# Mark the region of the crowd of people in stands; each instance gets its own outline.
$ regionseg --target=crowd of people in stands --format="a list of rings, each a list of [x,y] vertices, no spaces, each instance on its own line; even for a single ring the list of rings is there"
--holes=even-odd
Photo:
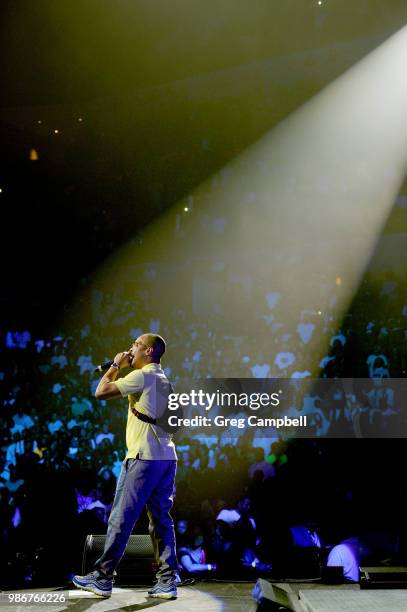
[[[308,414],[310,426],[310,439],[298,440],[274,431],[262,436],[245,431],[231,438],[221,431],[215,441],[179,432],[176,439],[179,459],[175,508],[179,559],[185,574],[251,577],[262,572],[279,571],[284,574],[295,549],[320,550],[315,563],[328,556],[327,549],[352,536],[361,538],[370,552],[364,510],[368,501],[376,500],[368,490],[370,479],[365,475],[363,487],[358,479],[369,458],[373,462],[374,492],[382,494],[396,477],[388,473],[402,454],[384,440],[374,446],[348,444],[345,451],[339,440],[320,439],[344,424],[355,436],[363,437],[379,419],[381,428],[400,415],[401,405],[391,379],[405,377],[407,362],[405,322],[407,313],[397,282],[384,282],[373,290],[367,283],[341,327],[330,317],[312,309],[300,311],[296,333],[286,334],[278,326],[278,308],[284,309],[284,297],[277,292],[267,292],[256,316],[273,344],[269,354],[260,354],[254,338],[226,338],[221,317],[201,318],[180,307],[164,320],[152,319],[141,297],[116,303],[114,295],[94,292],[95,317],[73,335],[63,330],[53,337],[40,337],[30,330],[1,330],[1,352],[2,420],[0,466],[0,545],[5,552],[1,564],[9,583],[26,584],[41,580],[51,558],[56,580],[79,571],[80,551],[86,533],[105,533],[117,477],[126,452],[124,434],[127,409],[123,401],[96,401],[93,394],[99,377],[92,372],[97,364],[109,358],[112,346],[125,350],[133,338],[147,330],[164,335],[171,348],[171,359],[164,363],[166,373],[176,386],[186,379],[228,376],[253,378],[284,377],[296,382],[312,375],[302,368],[301,355],[310,348],[314,335],[323,328],[330,349],[320,362],[321,378],[358,377],[377,379],[375,388],[348,394],[334,386],[326,398],[310,395],[299,403],[294,383],[289,414]],[[371,517],[382,526],[398,527],[399,509],[375,502]],[[402,554],[403,533],[387,537],[388,556]],[[398,487],[398,501],[401,505],[405,489]],[[136,529],[146,530],[145,517]]]

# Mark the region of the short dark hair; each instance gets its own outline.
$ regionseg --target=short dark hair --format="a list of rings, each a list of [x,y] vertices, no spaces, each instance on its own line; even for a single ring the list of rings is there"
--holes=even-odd
[[[147,333],[143,335],[145,335],[147,339],[148,343],[153,349],[153,358],[159,361],[164,354],[166,349],[166,343],[164,339],[160,335],[151,333]]]

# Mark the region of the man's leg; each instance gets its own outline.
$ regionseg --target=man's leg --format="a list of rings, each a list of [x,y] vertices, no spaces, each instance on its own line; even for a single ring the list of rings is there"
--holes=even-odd
[[[133,528],[143,508],[160,478],[160,470],[156,470],[155,461],[145,461],[137,459],[127,459],[118,482],[115,498],[109,519],[106,540],[103,554],[96,562],[95,567],[103,575],[108,578],[113,578],[114,572],[124,553]]]
[[[174,584],[176,574],[178,570],[178,563],[176,555],[174,526],[170,512],[173,503],[174,487],[176,468],[176,461],[159,462],[166,465],[160,480],[156,485],[149,497],[147,504],[147,510],[149,518],[149,530],[153,542],[156,558],[158,565],[158,570],[156,575],[158,583],[165,584]]]
[[[83,576],[79,575],[73,576],[73,582],[75,586],[81,589],[92,592],[98,595],[106,597],[110,597],[112,590],[113,576],[111,577],[105,575],[97,569]],[[120,505],[124,490],[127,470],[127,461],[123,461],[121,468],[121,471],[116,486],[115,496],[110,515],[112,517]],[[104,545],[106,549],[107,538]],[[97,566],[99,560],[96,563]]]

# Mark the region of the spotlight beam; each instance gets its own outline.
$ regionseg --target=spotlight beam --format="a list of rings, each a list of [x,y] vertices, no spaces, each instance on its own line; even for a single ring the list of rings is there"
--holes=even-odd
[[[280,290],[288,304],[278,321],[286,332],[295,333],[300,310],[315,305],[319,298],[312,280],[314,273],[324,276],[334,284],[338,275],[343,281],[332,316],[339,321],[352,298],[406,173],[407,162],[407,78],[405,67],[407,56],[407,28],[403,28],[281,123],[194,192],[188,201],[193,203],[183,239],[174,236],[174,210],[168,213],[145,233],[141,248],[129,245],[121,250],[108,263],[114,274],[110,274],[106,266],[99,271],[97,282],[109,288],[113,277],[119,287],[128,282],[128,265],[142,261],[189,262],[206,261],[206,269],[201,272],[193,262],[182,277],[162,278],[157,284],[157,295],[166,294],[165,304],[160,301],[162,313],[176,306],[186,289],[190,292],[195,277],[201,273],[211,276],[213,260],[225,261],[227,273],[221,289],[226,292],[236,276],[251,278],[250,300],[234,303],[229,312],[224,308],[223,315],[229,326],[236,322],[236,334],[243,318],[249,321],[258,307],[264,305],[266,291]],[[322,336],[318,347],[304,356],[303,367],[317,374],[319,357],[326,348]],[[270,357],[272,334],[259,327],[252,330],[257,336],[256,350],[262,349]],[[226,229],[220,234],[212,228],[215,217],[224,217]]]

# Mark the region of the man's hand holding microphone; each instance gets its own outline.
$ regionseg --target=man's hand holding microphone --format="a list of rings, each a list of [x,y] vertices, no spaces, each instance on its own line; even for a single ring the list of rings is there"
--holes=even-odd
[[[117,369],[121,369],[126,367],[130,367],[131,363],[132,356],[130,351],[126,351],[117,354],[114,359],[112,366],[117,367]]]
[[[121,352],[116,355],[113,361],[109,361],[99,365],[94,369],[94,373],[104,372],[111,367],[115,367],[116,369],[120,369],[131,366],[132,356],[130,348],[128,351]]]

